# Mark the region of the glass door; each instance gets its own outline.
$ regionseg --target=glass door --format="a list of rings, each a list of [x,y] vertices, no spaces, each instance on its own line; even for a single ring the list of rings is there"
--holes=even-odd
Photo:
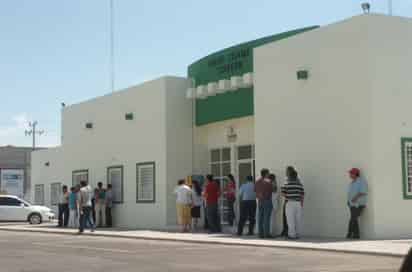
[[[223,194],[224,189],[227,184],[228,180],[227,176],[231,173],[231,151],[230,147],[226,147],[219,149],[211,149],[211,156],[210,165],[211,173],[219,184],[220,191],[220,195],[218,203],[220,218],[222,224],[228,224],[228,204]]]

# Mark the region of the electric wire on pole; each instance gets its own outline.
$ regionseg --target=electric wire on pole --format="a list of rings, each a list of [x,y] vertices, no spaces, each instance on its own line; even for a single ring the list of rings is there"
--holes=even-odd
[[[25,135],[28,136],[32,136],[32,149],[35,150],[36,146],[36,136],[39,135],[39,136],[45,133],[44,130],[39,130],[37,129],[38,121],[32,121],[34,122],[29,122],[29,126],[30,128],[29,130],[25,130]]]
[[[114,55],[114,0],[110,0],[110,69],[111,87],[111,91],[113,94],[115,87],[115,82]]]

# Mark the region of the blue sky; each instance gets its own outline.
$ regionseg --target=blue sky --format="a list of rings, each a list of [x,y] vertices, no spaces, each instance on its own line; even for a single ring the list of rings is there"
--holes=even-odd
[[[23,136],[28,120],[39,120],[39,127],[47,132],[38,139],[39,145],[46,146],[58,145],[60,140],[60,103],[72,104],[110,92],[109,25],[109,0],[16,0],[12,1],[2,0],[0,4],[0,145],[31,145],[31,138]],[[187,66],[199,58],[218,50],[238,43],[296,28],[312,25],[324,25],[361,13],[359,0],[319,0],[305,1],[291,0],[287,1],[265,0],[248,1],[216,0],[201,1],[187,0],[174,1],[146,0],[114,0],[115,10],[115,88],[119,89],[167,74],[185,76]],[[412,17],[412,0],[393,0],[393,15]],[[387,13],[387,0],[370,1],[373,12]]]

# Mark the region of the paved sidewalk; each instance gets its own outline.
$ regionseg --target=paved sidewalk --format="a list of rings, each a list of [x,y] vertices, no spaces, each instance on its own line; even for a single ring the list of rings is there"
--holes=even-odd
[[[228,234],[182,233],[160,231],[142,230],[110,229],[99,229],[93,233],[87,230],[83,235],[137,239],[152,240],[175,241],[193,243],[201,243],[240,246],[269,247],[284,248],[338,252],[401,257],[407,254],[412,245],[412,240],[364,240],[356,241],[325,239],[305,238],[298,241],[287,241],[282,238],[274,239],[258,239],[255,237],[239,237]],[[30,225],[26,224],[0,224],[0,230],[7,231],[16,231],[29,232],[48,233],[70,235],[75,235],[78,231],[74,229],[64,229],[55,227],[55,224]]]

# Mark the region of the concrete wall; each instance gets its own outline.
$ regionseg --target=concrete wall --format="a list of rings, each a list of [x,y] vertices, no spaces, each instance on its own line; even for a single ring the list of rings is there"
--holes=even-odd
[[[170,113],[170,119],[182,112],[166,110],[167,96],[169,91],[176,93],[180,91],[184,94],[186,88],[180,89],[187,80],[180,78],[163,77],[131,88],[65,108],[63,112],[63,153],[54,160],[63,161],[63,170],[58,171],[61,181],[70,186],[72,182],[72,171],[84,169],[89,169],[89,180],[92,186],[96,186],[97,182],[101,181],[106,184],[107,167],[118,165],[124,165],[124,203],[116,204],[113,211],[115,225],[139,228],[161,228],[166,226],[167,188],[167,144],[166,140],[167,128],[166,118]],[[147,162],[154,161],[156,165],[156,203],[136,203],[136,163]],[[52,175],[42,179],[36,179],[33,183],[49,183],[54,182]],[[125,114],[130,112],[134,114],[134,120],[129,121],[125,120]],[[36,155],[33,160],[37,167],[41,167],[41,163],[36,161],[41,157]],[[93,122],[93,129],[85,129],[85,123]],[[187,171],[174,170],[185,175]],[[177,128],[181,120],[176,119]],[[47,155],[40,159],[48,159]],[[50,161],[51,166],[56,162]]]
[[[288,39],[257,48],[254,52],[255,86],[255,133],[257,169],[264,167],[273,168],[282,182],[286,166],[292,165],[297,168],[306,190],[304,214],[304,235],[343,237],[346,233],[349,214],[346,204],[346,192],[349,181],[346,170],[354,166],[361,168],[368,183],[373,182],[371,132],[372,132],[371,77],[370,68],[366,56],[370,48],[365,39],[367,24],[362,16],[292,37]],[[374,208],[366,209],[361,231],[368,237],[374,236]],[[297,80],[296,72],[301,69],[309,70],[309,78],[305,80]],[[369,184],[372,196],[376,186]]]
[[[71,186],[71,172],[67,168],[68,166],[64,157],[63,148],[61,147],[58,147],[45,150],[36,151],[32,153],[32,180],[33,182],[32,187],[31,200],[34,204],[34,192],[36,184],[44,184],[44,201],[45,205],[53,209],[57,214],[58,208],[56,205],[51,205],[51,201],[50,196],[51,192],[50,185],[57,182]],[[49,166],[45,166],[47,162],[49,162]]]
[[[166,96],[166,140],[167,156],[166,154],[167,174],[166,180],[167,182],[166,192],[167,206],[167,212],[166,216],[168,225],[176,225],[176,196],[174,190],[179,179],[183,179],[192,174],[192,125],[193,121],[192,108],[192,102],[185,97],[186,91],[190,84],[189,80],[185,80],[173,78],[167,78],[165,83],[167,87]]]
[[[371,62],[373,99],[373,136],[374,188],[374,198],[373,207],[375,211],[376,235],[381,238],[391,238],[412,237],[411,227],[412,223],[412,217],[408,216],[412,205],[412,200],[403,199],[402,182],[402,169],[400,141],[401,137],[412,137],[412,108],[410,104],[412,97],[412,79],[410,75],[410,68],[412,61],[412,19],[394,17],[374,16],[370,23],[368,30],[368,38],[370,42],[369,57]]]
[[[217,148],[254,144],[254,116],[239,118],[215,123],[197,127],[194,128],[194,142],[195,146],[194,155],[194,169],[193,173],[198,174],[205,174],[210,172],[209,166],[210,158],[210,150]],[[229,143],[226,136],[227,134],[227,128],[231,126],[233,127],[237,135],[237,140],[233,143]],[[238,170],[233,165],[232,173],[236,176]]]

